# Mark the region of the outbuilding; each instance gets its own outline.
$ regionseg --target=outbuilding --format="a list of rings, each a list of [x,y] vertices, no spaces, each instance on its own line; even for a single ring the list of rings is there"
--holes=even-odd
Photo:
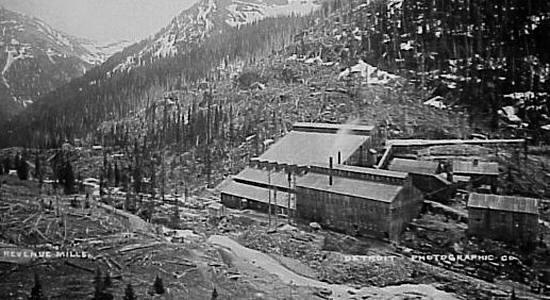
[[[488,194],[471,193],[467,204],[468,212],[468,234],[492,239],[501,240],[521,244],[530,244],[536,242],[538,231],[538,222],[539,216],[538,205],[539,201],[538,199],[515,196],[508,196]]]

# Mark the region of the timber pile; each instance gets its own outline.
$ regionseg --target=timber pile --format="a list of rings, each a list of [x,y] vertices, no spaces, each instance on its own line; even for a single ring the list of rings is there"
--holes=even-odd
[[[222,263],[218,252],[204,241],[204,236],[194,234],[194,239],[185,244],[169,242],[164,235],[153,232],[130,232],[120,217],[95,206],[85,210],[71,207],[69,198],[65,199],[61,196],[58,207],[54,196],[43,196],[45,208],[36,197],[28,198],[34,191],[19,185],[15,190],[9,185],[2,187],[9,193],[9,200],[0,200],[0,245],[9,245],[24,249],[35,249],[39,251],[86,251],[90,258],[65,258],[35,259],[31,261],[0,262],[0,299],[27,298],[33,283],[29,272],[37,272],[42,282],[48,282],[43,286],[48,296],[55,297],[81,299],[89,298],[93,293],[92,281],[96,268],[100,268],[104,274],[108,272],[113,280],[113,294],[116,299],[121,299],[127,282],[132,282],[137,295],[141,298],[147,295],[156,275],[161,276],[170,296],[175,298],[198,299],[210,294],[214,283],[219,293],[232,298],[242,298],[253,289],[248,283],[238,280],[239,274],[230,270]],[[52,210],[47,206],[52,199]]]

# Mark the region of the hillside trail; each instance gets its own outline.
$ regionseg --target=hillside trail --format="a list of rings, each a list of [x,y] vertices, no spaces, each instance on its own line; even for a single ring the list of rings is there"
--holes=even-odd
[[[349,299],[358,299],[366,297],[373,299],[387,300],[392,299],[406,299],[409,297],[422,300],[454,300],[458,299],[451,294],[438,290],[432,286],[424,284],[407,284],[396,286],[391,286],[382,288],[374,287],[366,287],[359,289],[347,285],[339,284],[330,284],[296,274],[282,265],[276,260],[270,256],[261,252],[243,246],[229,237],[218,235],[213,235],[208,238],[208,242],[221,248],[229,252],[235,265],[241,267],[240,270],[246,269],[245,265],[253,265],[263,270],[272,275],[276,275],[285,285],[291,285],[320,288],[332,291],[332,295],[325,297],[328,299],[336,299],[340,300]]]

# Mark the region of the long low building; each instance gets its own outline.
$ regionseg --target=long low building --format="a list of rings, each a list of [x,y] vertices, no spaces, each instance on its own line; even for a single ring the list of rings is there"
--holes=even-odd
[[[228,184],[224,189],[221,195],[223,204],[228,207],[239,209],[251,209],[263,212],[269,212],[269,204],[271,204],[272,213],[288,215],[288,206],[292,212],[296,209],[296,202],[294,194],[277,190],[233,181]]]
[[[285,171],[265,168],[247,167],[222,187],[221,196],[222,203],[227,207],[239,209],[252,209],[264,212],[268,212],[270,202],[272,213],[288,215],[289,211],[295,211],[295,194],[294,187],[289,187],[288,175]]]

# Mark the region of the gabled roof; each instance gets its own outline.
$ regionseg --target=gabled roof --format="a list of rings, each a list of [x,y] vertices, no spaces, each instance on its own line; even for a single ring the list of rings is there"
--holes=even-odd
[[[538,214],[538,199],[515,196],[504,196],[500,195],[488,194],[471,193],[467,204],[468,208],[477,208],[493,210],[505,211],[522,213],[533,214]]]
[[[428,161],[408,159],[394,158],[388,167],[389,170],[417,174],[436,174],[438,167],[439,163],[434,161]]]
[[[333,193],[384,202],[392,202],[402,189],[403,187],[399,185],[393,185],[369,181],[333,176],[333,184],[329,186],[329,176],[327,175],[314,173],[308,173],[300,178],[296,185],[300,187],[323,191]]]
[[[287,134],[273,145],[257,159],[264,161],[284,163],[291,165],[310,165],[314,163],[328,163],[329,157],[332,156],[335,164],[340,150],[341,154],[341,158],[343,163],[370,138],[367,136],[356,135],[293,131]]]
[[[494,162],[485,162],[479,161],[476,166],[473,161],[453,161],[453,173],[458,174],[473,175],[471,174],[478,175],[499,175],[498,163]]]
[[[289,193],[278,191],[268,189],[247,184],[241,183],[235,181],[231,181],[226,185],[225,185],[221,193],[259,202],[265,203],[269,203],[269,198],[271,193],[271,203],[283,207],[288,207],[288,203]],[[295,197],[290,197],[290,208],[295,210]]]

